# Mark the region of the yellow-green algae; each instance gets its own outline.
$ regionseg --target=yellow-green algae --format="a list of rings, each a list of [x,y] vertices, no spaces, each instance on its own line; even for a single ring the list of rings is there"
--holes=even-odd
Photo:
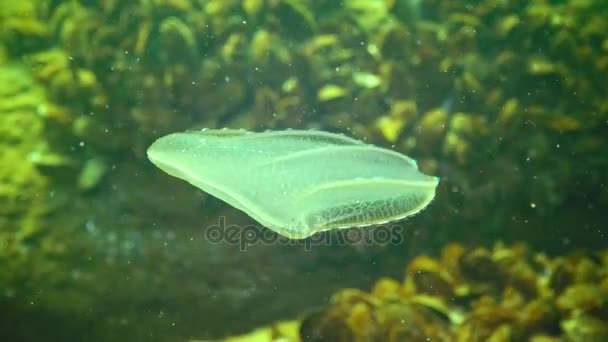
[[[339,342],[356,341],[510,341],[515,340],[538,341],[607,341],[608,337],[604,308],[608,305],[608,249],[589,255],[573,254],[554,257],[531,250],[524,245],[505,246],[497,242],[493,249],[479,248],[469,249],[458,243],[445,245],[439,257],[417,256],[405,268],[405,276],[400,279],[385,277],[378,279],[368,291],[351,288],[339,289],[323,308],[290,321],[277,322],[257,329],[250,333],[218,340],[225,342],[317,341],[328,340]]]
[[[0,65],[0,166],[0,236],[0,262],[3,266],[0,279],[5,285],[7,280],[23,272],[20,268],[28,257],[27,241],[38,233],[41,227],[42,217],[46,210],[46,198],[48,190],[48,180],[39,171],[32,158],[37,152],[46,150],[46,142],[43,135],[44,125],[43,119],[37,114],[38,105],[45,102],[44,89],[37,85],[23,66],[15,64]]]

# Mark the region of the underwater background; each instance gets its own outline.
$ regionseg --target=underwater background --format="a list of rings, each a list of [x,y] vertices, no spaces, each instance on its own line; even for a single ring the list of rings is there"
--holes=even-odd
[[[343,341],[487,341],[608,341],[608,2],[601,0],[342,0],[80,0],[0,0],[0,337],[1,341],[111,340],[165,341],[212,340],[243,334],[241,341]],[[173,132],[202,127],[252,130],[315,129],[341,133],[415,157],[422,172],[441,177],[434,201],[421,213],[392,225],[390,243],[356,238],[378,230],[354,227],[355,239],[334,230],[298,243],[250,242],[240,233],[235,241],[209,241],[206,231],[221,219],[252,234],[269,233],[244,213],[155,168],[146,158],[146,149],[156,138]]]

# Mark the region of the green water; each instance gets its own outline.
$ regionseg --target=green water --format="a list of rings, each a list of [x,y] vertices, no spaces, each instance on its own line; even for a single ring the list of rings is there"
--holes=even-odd
[[[577,251],[590,252],[607,248],[605,210],[608,206],[608,96],[604,80],[608,79],[608,7],[603,0],[525,1],[356,1],[251,0],[243,1],[97,1],[22,0],[0,2],[0,320],[0,339],[8,341],[53,340],[177,340],[215,338],[244,332],[276,320],[292,319],[326,305],[330,295],[346,286],[367,290],[382,275],[402,279],[404,267],[414,256],[435,255],[448,243],[459,242],[469,247],[491,246],[498,241],[527,243],[532,250],[558,256]],[[295,129],[338,133],[415,158],[421,173],[441,178],[431,205],[414,216],[378,227],[322,232],[297,242],[280,237],[241,211],[157,169],[147,160],[146,149],[158,138],[173,132],[204,128],[232,127],[255,131]],[[249,190],[276,194],[281,184],[291,190],[295,183],[347,165],[337,156],[299,166],[297,178],[259,180],[245,164],[227,163],[222,155],[205,161],[221,174],[232,175]],[[322,202],[278,206],[280,217],[306,213],[310,206],[331,207],[331,198]]]

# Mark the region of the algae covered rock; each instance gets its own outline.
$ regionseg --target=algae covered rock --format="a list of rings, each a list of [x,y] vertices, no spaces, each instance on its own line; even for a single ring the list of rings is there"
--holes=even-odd
[[[39,1],[35,0],[24,0],[22,1],[4,1],[0,7],[0,41],[6,44],[7,51],[12,55],[18,55],[25,52],[35,51],[47,45],[47,40],[49,33],[44,19],[48,13],[50,1],[44,0]]]
[[[31,238],[39,234],[42,226],[43,216],[46,211],[46,198],[48,191],[48,180],[39,170],[32,159],[37,152],[43,150],[46,145],[43,134],[44,126],[43,118],[37,114],[37,106],[45,101],[43,89],[36,84],[23,66],[15,64],[0,65],[0,166],[0,236],[0,262],[3,266],[0,272],[0,283],[9,288],[19,286],[13,281],[25,272],[23,267],[27,262]]]
[[[348,288],[336,292],[323,309],[304,314],[293,321],[276,323],[248,334],[227,338],[222,341],[331,341],[503,341],[509,340],[567,341],[605,341],[608,335],[605,325],[608,289],[594,284],[586,284],[583,279],[574,277],[564,281],[569,287],[564,291],[552,291],[550,280],[566,264],[590,264],[588,271],[593,274],[596,282],[604,285],[608,280],[607,250],[591,255],[568,255],[551,258],[540,252],[531,251],[524,245],[505,246],[498,242],[491,251],[484,248],[467,249],[461,244],[450,244],[444,247],[440,257],[419,256],[413,259],[406,268],[406,279],[402,282],[389,278],[378,279],[369,292]],[[492,268],[497,274],[484,274]],[[473,270],[475,264],[480,268]]]
[[[2,65],[0,69],[0,162],[2,166],[0,170],[0,222],[0,233],[6,233],[9,223],[7,218],[18,218],[9,222],[13,227],[10,231],[16,230],[21,232],[33,230],[36,222],[43,210],[45,200],[47,180],[38,170],[32,159],[35,153],[45,145],[43,138],[44,121],[37,113],[38,104],[45,102],[43,89],[37,86],[23,67],[18,65]]]

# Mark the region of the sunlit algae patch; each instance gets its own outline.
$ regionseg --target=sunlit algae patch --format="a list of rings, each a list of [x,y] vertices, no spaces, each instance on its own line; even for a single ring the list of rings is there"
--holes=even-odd
[[[305,238],[317,232],[335,228],[344,228],[385,223],[412,215],[423,209],[434,197],[439,178],[425,175],[419,171],[415,160],[391,150],[381,148],[341,135],[319,131],[305,131],[297,130],[256,132],[224,129],[218,130],[204,129],[171,134],[160,138],[151,145],[147,152],[150,160],[166,173],[187,181],[193,185],[243,211],[261,224],[288,238],[297,239]]]

